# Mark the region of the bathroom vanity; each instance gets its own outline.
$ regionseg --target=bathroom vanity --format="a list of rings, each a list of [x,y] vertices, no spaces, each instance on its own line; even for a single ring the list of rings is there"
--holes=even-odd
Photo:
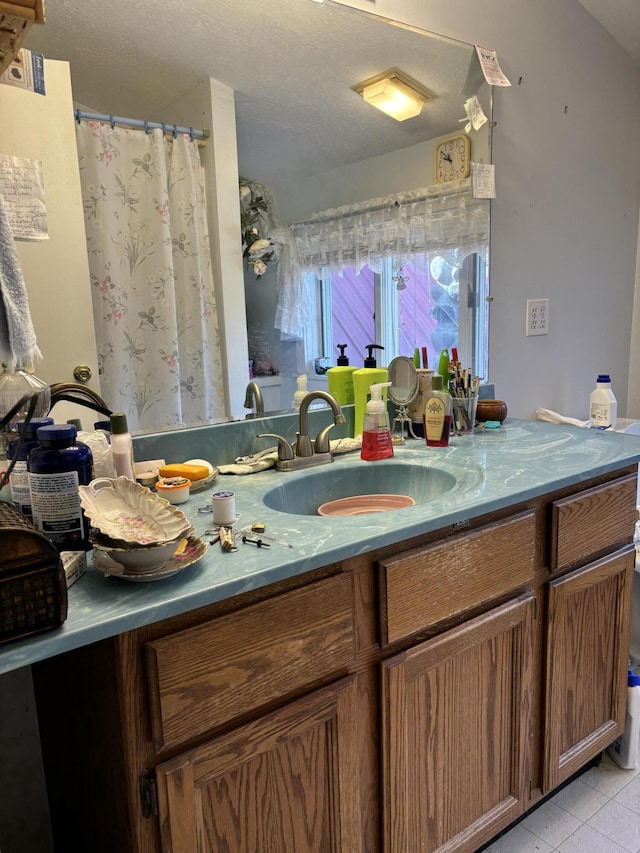
[[[460,438],[436,454],[417,441],[396,449],[395,459],[369,463],[345,455],[326,468],[336,483],[357,482],[362,466],[374,468],[382,486],[387,463],[414,468],[406,483],[430,478],[431,469],[455,473],[452,487],[407,509],[355,518],[320,518],[297,509],[273,510],[273,488],[295,491],[294,478],[306,478],[313,493],[313,472],[268,472],[232,479],[242,523],[263,520],[273,536],[291,544],[224,554],[214,545],[199,563],[164,583],[130,584],[91,571],[70,590],[70,618],[58,634],[16,644],[16,660],[32,661],[54,834],[58,848],[141,853],[204,851],[339,851],[474,851],[601,752],[624,730],[625,707],[639,437],[509,420],[500,430]],[[210,493],[190,499],[199,534],[212,521],[194,513]]]

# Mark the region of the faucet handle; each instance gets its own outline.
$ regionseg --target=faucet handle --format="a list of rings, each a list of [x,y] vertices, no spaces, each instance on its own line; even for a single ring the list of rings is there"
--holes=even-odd
[[[269,437],[275,439],[278,445],[278,460],[281,461],[294,460],[294,453],[292,445],[283,437],[276,434],[266,433],[256,435],[257,438]]]
[[[318,434],[315,440],[314,445],[316,453],[325,453],[330,452],[329,432],[330,432],[336,424],[332,423],[322,429]]]

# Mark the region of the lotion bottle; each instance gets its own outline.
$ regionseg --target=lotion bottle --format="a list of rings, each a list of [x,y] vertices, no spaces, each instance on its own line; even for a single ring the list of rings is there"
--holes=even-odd
[[[363,368],[356,369],[353,373],[354,401],[354,437],[361,435],[363,430],[366,406],[370,396],[370,389],[373,384],[386,383],[388,379],[388,368],[378,368],[376,360],[372,353],[374,349],[383,349],[382,345],[371,344],[366,347],[369,355],[365,358]],[[381,396],[386,406],[386,386]]]
[[[111,445],[112,457],[117,477],[123,476],[135,481],[133,450],[132,439],[127,426],[126,414],[122,413],[115,413],[110,416],[111,430]]]
[[[340,354],[337,360],[337,366],[327,369],[328,392],[337,400],[340,405],[354,404],[354,395],[353,374],[356,369],[355,366],[350,366],[348,357],[344,354],[347,344],[338,344],[336,349],[340,350]]]
[[[427,446],[434,447],[448,447],[451,422],[451,412],[452,406],[450,394],[442,389],[442,377],[436,373],[432,378],[432,387],[431,392],[426,399],[424,411],[424,430]]]
[[[614,394],[611,388],[611,382],[609,374],[600,374],[597,378],[597,382],[596,387],[590,396],[590,418],[592,422],[592,428],[598,429],[602,430],[615,427],[617,419],[617,402]]]
[[[307,393],[307,373],[297,376],[297,389],[294,394],[293,406],[296,411],[299,411],[301,403]]]
[[[382,389],[390,385],[390,381],[383,383],[375,383],[370,386],[371,398],[367,403],[362,436],[361,459],[368,461],[372,461],[392,457],[394,454],[388,415],[386,406],[382,399]]]

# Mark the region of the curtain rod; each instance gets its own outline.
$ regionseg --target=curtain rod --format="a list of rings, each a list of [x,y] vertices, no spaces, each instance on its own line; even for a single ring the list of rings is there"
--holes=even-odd
[[[117,124],[143,129],[146,131],[157,128],[162,130],[164,134],[171,134],[175,136],[178,134],[188,134],[192,139],[205,139],[209,137],[209,132],[204,130],[187,127],[183,127],[172,124],[127,118],[108,114],[103,114],[87,112],[75,108],[74,113],[76,121],[79,122],[84,119],[108,123],[113,127]]]

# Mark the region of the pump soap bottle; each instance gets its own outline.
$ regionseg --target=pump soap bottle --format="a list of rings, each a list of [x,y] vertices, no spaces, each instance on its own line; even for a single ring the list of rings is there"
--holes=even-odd
[[[123,476],[135,482],[133,449],[132,438],[128,430],[126,414],[122,413],[115,413],[110,415],[111,435],[111,443],[112,457],[117,477]]]
[[[382,389],[389,386],[391,382],[375,383],[370,386],[371,398],[367,403],[362,436],[361,459],[368,461],[380,460],[394,455],[388,414],[386,406],[382,399]]]
[[[307,393],[307,373],[297,376],[297,389],[294,394],[293,406],[296,411],[299,411],[301,403]]]
[[[340,354],[337,360],[337,366],[327,369],[328,392],[337,400],[340,405],[354,404],[354,397],[353,374],[356,369],[355,365],[350,367],[348,358],[344,352],[348,344],[338,344],[336,349],[340,350]]]
[[[370,344],[366,346],[369,355],[365,358],[363,367],[353,371],[354,403],[354,437],[361,435],[363,430],[366,406],[370,396],[370,389],[373,384],[387,383],[388,377],[388,368],[378,368],[376,360],[372,353],[374,349],[385,349],[379,344]],[[381,397],[386,406],[387,395],[385,386]]]
[[[427,446],[434,447],[448,447],[451,422],[451,412],[452,406],[450,394],[442,388],[442,377],[436,373],[432,378],[432,389],[425,402],[424,415],[424,430]]]

